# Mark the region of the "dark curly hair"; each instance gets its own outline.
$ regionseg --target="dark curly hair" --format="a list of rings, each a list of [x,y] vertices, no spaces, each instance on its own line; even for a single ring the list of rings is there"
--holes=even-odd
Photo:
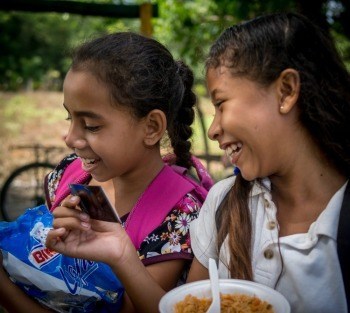
[[[311,137],[332,165],[349,178],[350,170],[350,138],[347,134],[350,130],[350,77],[330,37],[305,17],[294,13],[276,13],[262,16],[226,29],[211,48],[206,64],[208,70],[223,65],[229,68],[231,75],[246,78],[265,86],[269,85],[277,79],[283,70],[290,68],[297,70],[300,76],[300,93],[297,104],[299,109],[301,125],[308,131]],[[218,249],[222,244],[228,233],[229,241],[231,258],[229,267],[232,277],[252,279],[251,256],[251,230],[249,210],[247,201],[252,184],[248,182],[239,174],[234,185],[222,204],[218,216],[219,231],[218,236]],[[241,225],[246,225],[248,220],[249,227],[243,229]]]
[[[77,48],[72,54],[72,70],[88,70],[108,86],[114,101],[119,106],[127,107],[137,119],[147,115],[151,110],[158,109],[165,113],[167,120],[167,130],[171,145],[176,156],[176,164],[187,168],[191,166],[190,156],[192,130],[191,126],[194,120],[195,114],[194,110],[196,102],[196,97],[192,90],[194,79],[192,71],[182,61],[176,61],[166,47],[155,40],[132,32],[119,32],[100,37],[85,43]]]

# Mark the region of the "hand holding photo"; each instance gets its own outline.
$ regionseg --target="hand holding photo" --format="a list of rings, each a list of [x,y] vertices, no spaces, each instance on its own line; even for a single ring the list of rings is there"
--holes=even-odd
[[[102,221],[122,223],[118,214],[114,208],[109,201],[102,187],[100,186],[93,186],[78,184],[70,184],[70,188],[72,195],[78,196],[80,197],[80,201],[79,205],[83,211],[89,215],[93,219],[102,220]]]

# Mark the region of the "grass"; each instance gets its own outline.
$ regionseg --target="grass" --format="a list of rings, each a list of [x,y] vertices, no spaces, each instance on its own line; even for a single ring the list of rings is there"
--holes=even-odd
[[[39,143],[45,145],[65,146],[62,137],[63,133],[67,126],[67,122],[64,120],[65,116],[65,112],[62,108],[62,93],[56,93],[38,92],[6,93],[0,92],[0,139],[2,144],[0,146],[0,182],[11,173],[14,168],[34,160],[34,157],[30,151],[16,150],[12,150],[10,146],[17,145],[31,145]],[[53,161],[54,163],[58,162],[62,155],[58,155]]]

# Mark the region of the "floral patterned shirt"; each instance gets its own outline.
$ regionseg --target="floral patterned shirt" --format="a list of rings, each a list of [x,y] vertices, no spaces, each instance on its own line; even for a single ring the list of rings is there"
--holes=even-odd
[[[192,260],[193,256],[190,239],[189,227],[191,222],[198,217],[199,211],[202,203],[197,199],[196,194],[193,192],[185,195],[166,216],[163,222],[150,233],[142,242],[138,251],[139,257],[144,265],[148,265],[158,263],[164,261],[177,259]],[[47,177],[45,183],[46,197],[48,203],[52,203],[55,199],[55,192],[66,167],[78,157],[74,154],[71,154],[62,160],[58,165]],[[120,218],[124,224],[128,216],[128,213]],[[88,183],[91,177],[87,177],[86,181],[79,183]]]

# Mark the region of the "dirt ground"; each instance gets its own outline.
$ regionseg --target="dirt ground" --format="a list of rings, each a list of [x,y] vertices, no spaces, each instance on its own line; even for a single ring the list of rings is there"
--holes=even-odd
[[[50,156],[50,161],[56,163],[65,154],[69,152],[62,139],[64,133],[68,126],[68,122],[65,120],[66,114],[62,107],[62,103],[63,97],[61,93],[55,92],[49,92],[11,93],[0,93],[0,139],[1,143],[0,148],[0,183],[17,167],[35,160],[34,154],[31,149],[16,149],[15,146],[31,146],[37,144],[48,146],[58,146],[65,150],[59,153],[55,153]]]

